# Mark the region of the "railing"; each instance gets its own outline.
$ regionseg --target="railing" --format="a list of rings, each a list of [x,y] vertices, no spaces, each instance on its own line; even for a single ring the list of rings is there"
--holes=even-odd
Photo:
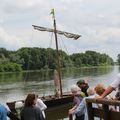
[[[104,119],[102,120],[120,120],[120,111],[119,111],[115,109],[116,110],[111,110],[110,108],[112,105],[112,108],[119,108],[120,104],[120,102],[118,101],[112,100],[98,99],[86,99],[87,104],[88,116],[88,120],[94,120],[94,117],[99,117],[100,119],[100,120]],[[99,103],[101,106],[102,107],[94,108],[93,102],[94,103],[98,105]]]

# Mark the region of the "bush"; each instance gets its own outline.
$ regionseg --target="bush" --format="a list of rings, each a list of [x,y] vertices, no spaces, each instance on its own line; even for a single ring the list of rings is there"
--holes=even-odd
[[[14,63],[7,63],[5,64],[1,64],[0,67],[0,72],[15,72],[22,71],[22,68],[20,64]]]

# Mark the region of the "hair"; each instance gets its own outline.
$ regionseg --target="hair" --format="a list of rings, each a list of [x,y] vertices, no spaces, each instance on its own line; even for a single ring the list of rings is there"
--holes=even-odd
[[[28,94],[25,100],[25,106],[29,107],[30,106],[34,105],[34,100],[36,99],[36,95],[34,94]]]
[[[95,90],[98,95],[102,95],[105,90],[105,88],[103,84],[97,84],[95,88]]]
[[[96,94],[95,93],[95,92],[93,88],[88,88],[87,91],[88,96]]]
[[[72,85],[71,88],[71,92],[73,93],[77,93],[80,89],[77,85]]]

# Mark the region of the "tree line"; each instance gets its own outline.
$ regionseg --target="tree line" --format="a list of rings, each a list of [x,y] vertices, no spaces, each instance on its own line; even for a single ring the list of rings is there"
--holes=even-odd
[[[19,49],[15,51],[11,51],[7,50],[4,48],[0,48],[0,72],[13,72],[25,70],[33,70],[50,69],[55,69],[56,67],[56,50],[55,50],[51,48],[39,48],[35,47],[33,48],[26,47]],[[81,68],[79,67],[99,66],[103,66],[112,65],[114,64],[113,59],[106,54],[102,54],[94,51],[87,51],[84,53],[74,53],[70,55],[69,55],[65,52],[61,50],[59,50],[60,62],[60,66],[61,68],[74,67]],[[118,60],[120,63],[120,55],[118,55]]]

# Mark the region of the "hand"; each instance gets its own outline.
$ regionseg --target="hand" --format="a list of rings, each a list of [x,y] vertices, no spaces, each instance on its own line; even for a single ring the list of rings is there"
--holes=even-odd
[[[68,114],[70,115],[74,113],[74,110],[70,109],[69,108],[69,113]]]

